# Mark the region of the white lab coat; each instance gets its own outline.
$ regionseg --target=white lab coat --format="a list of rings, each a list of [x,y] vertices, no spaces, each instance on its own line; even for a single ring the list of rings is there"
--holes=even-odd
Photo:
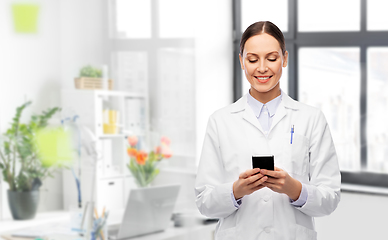
[[[315,230],[313,217],[328,215],[335,210],[340,200],[340,173],[337,158],[330,131],[325,118],[320,110],[295,101],[283,92],[283,96],[273,120],[268,136],[266,137],[255,115],[247,103],[246,95],[234,103],[215,112],[209,119],[195,185],[196,201],[198,208],[203,215],[219,219],[215,232],[215,240],[241,239],[246,240],[261,239],[271,239],[286,240],[290,239],[309,240],[318,238]],[[290,176],[305,184],[308,192],[307,202],[301,207],[296,207],[290,204],[290,200],[287,195],[274,192],[266,187],[242,198],[242,205],[238,209],[233,205],[231,194],[233,182],[237,180],[240,173],[252,168],[251,156],[261,154],[270,154],[275,156],[275,166],[279,167],[288,172]],[[292,124],[294,128],[293,141],[290,145],[291,131]]]

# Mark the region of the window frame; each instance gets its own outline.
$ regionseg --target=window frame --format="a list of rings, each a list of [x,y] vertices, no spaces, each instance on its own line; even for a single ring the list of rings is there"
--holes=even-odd
[[[388,47],[388,31],[367,31],[367,0],[361,0],[360,14],[360,31],[338,32],[340,31],[326,32],[298,32],[298,0],[288,0],[288,32],[284,33],[287,51],[289,52],[288,71],[289,69],[288,92],[291,97],[298,100],[298,53],[300,48],[307,47],[358,47],[360,50],[360,100],[359,104],[360,108],[360,151],[361,171],[341,171],[341,183],[358,185],[388,188],[388,174],[371,172],[365,171],[367,164],[367,111],[367,47]],[[239,42],[242,36],[241,21],[241,0],[233,0],[233,19],[234,67],[233,71],[234,101],[240,98],[242,94],[242,78],[240,72],[240,65],[238,57],[239,51]]]

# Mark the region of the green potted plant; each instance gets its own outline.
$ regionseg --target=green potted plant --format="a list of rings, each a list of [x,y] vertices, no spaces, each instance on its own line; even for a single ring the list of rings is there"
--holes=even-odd
[[[38,131],[44,128],[48,125],[48,121],[56,112],[60,111],[60,108],[51,108],[39,115],[33,115],[27,125],[20,122],[21,115],[24,109],[32,103],[28,102],[16,108],[16,114],[11,123],[11,127],[3,134],[0,151],[0,168],[2,171],[4,180],[9,184],[8,199],[12,215],[14,219],[30,219],[34,218],[39,200],[39,188],[46,177],[53,176],[52,173],[61,165],[55,166],[47,166],[40,161],[39,156],[38,149],[36,145],[35,136]]]
[[[80,70],[80,77],[86,77],[97,78],[101,78],[102,76],[102,70],[97,68],[95,68],[89,65],[85,66]]]
[[[103,83],[103,70],[99,68],[94,67],[90,65],[89,65],[82,67],[79,74],[79,77],[74,79],[75,81],[75,87],[78,89],[102,89],[104,88]],[[109,79],[106,87],[110,90],[114,89],[113,88],[113,80]]]

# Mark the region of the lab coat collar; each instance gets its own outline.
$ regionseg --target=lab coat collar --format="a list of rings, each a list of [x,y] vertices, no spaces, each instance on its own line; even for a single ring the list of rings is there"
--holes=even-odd
[[[284,92],[282,90],[282,96],[283,94],[282,101],[282,102],[285,108],[296,110],[299,110],[299,105],[297,101],[293,99]]]
[[[243,118],[249,122],[261,131],[264,132],[255,115],[253,111],[247,102],[247,94],[246,94],[242,97],[231,106],[231,113],[236,113],[244,111],[243,112]],[[298,110],[298,103],[290,97],[284,92],[282,90],[282,99],[278,107],[277,111],[275,115],[269,131],[271,131],[280,121],[287,113],[286,109],[289,109]]]
[[[297,110],[299,109],[298,104],[298,102],[293,99],[286,94],[286,93],[282,91],[282,100],[278,107],[278,109],[282,107],[289,109]],[[250,108],[247,102],[247,93],[234,103],[231,106],[231,113],[235,113],[243,111]]]

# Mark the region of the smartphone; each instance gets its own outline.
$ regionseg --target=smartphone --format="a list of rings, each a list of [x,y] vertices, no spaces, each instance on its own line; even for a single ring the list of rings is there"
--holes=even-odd
[[[253,168],[257,168],[270,170],[274,171],[274,157],[273,155],[269,155],[263,156],[265,155],[262,155],[258,156],[252,156],[252,164]]]

